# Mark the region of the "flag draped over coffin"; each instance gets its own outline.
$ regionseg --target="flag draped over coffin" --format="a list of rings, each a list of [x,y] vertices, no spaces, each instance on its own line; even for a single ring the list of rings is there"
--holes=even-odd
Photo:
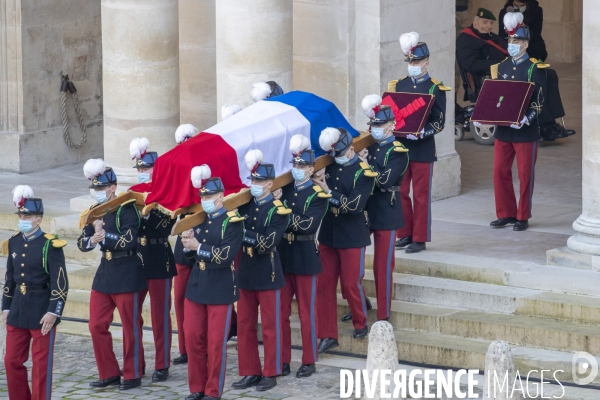
[[[317,156],[325,153],[319,146],[319,136],[321,131],[328,127],[345,128],[354,138],[360,133],[351,126],[334,104],[313,94],[300,91],[293,91],[267,100],[257,102],[181,144],[159,157],[155,164],[151,183],[135,185],[131,190],[138,192],[150,192],[145,200],[147,204],[155,202],[167,209],[172,210],[199,202],[198,190],[193,187],[190,180],[190,172],[193,167],[205,164],[210,166],[213,175],[221,178],[226,190],[226,194],[235,193],[248,186],[250,173],[244,162],[244,156],[249,150],[260,149],[264,155],[263,162],[274,164],[277,177],[291,169],[289,145],[292,136],[299,134],[309,137]]]

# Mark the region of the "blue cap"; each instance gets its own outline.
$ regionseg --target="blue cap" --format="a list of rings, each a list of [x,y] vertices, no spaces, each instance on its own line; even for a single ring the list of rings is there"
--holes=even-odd
[[[377,113],[376,113],[374,118],[370,120],[367,124],[370,125],[381,125],[396,119],[390,106],[386,105],[382,105]]]
[[[509,37],[513,39],[521,40],[525,40],[529,41],[531,36],[529,27],[521,25],[515,30],[514,34],[510,35],[509,33]]]
[[[275,179],[275,169],[273,164],[268,164],[259,164],[255,171],[247,179],[264,180],[271,180]]]
[[[136,165],[132,168],[146,168],[153,167],[158,156],[157,152],[146,152],[143,157],[139,158],[136,159]]]
[[[307,149],[306,149],[292,159],[290,162],[291,163],[298,165],[314,165],[315,163],[315,154],[313,150]]]
[[[224,192],[224,187],[222,182],[220,178],[218,177],[215,177],[208,179],[201,189],[200,190],[200,194],[201,196],[205,196]]]
[[[112,185],[117,185],[117,177],[112,168],[108,167],[103,173],[96,177],[92,180],[92,184],[89,188],[93,189],[106,187]]]
[[[337,128],[341,133],[339,138],[337,142],[333,145],[332,152],[334,153],[334,157],[338,157],[343,155],[348,149],[352,144],[352,137],[345,128]]]
[[[423,42],[419,42],[417,45],[411,52],[405,60],[407,62],[415,61],[419,61],[429,57],[430,53],[427,44]]]
[[[43,202],[42,204],[42,199],[36,198],[25,199],[23,206],[19,207],[16,214],[29,215],[43,215],[44,211]]]
[[[284,92],[282,88],[274,81],[267,81],[266,83],[270,86],[271,90],[271,92],[268,98],[271,98],[280,95],[284,94]]]

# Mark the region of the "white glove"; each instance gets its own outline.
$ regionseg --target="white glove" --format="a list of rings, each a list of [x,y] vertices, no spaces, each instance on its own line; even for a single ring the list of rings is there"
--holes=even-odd
[[[521,122],[517,125],[513,124],[510,125],[511,128],[516,129],[521,129],[524,125],[525,124],[529,125],[529,121],[527,117],[525,116]]]
[[[476,121],[472,121],[474,126],[477,127],[481,127],[484,125],[480,123],[481,122]]]
[[[412,134],[410,134],[406,136],[407,139],[412,140],[418,140],[418,137]]]
[[[419,132],[422,134],[425,132],[424,129],[424,128]]]

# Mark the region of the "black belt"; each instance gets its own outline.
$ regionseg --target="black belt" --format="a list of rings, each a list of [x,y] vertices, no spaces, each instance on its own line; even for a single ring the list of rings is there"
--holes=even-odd
[[[225,268],[232,269],[232,264],[225,264],[209,263],[202,261],[197,262],[197,263],[200,270],[211,269]]]
[[[140,238],[138,236],[137,241],[137,243],[143,245],[141,246],[146,246],[147,244],[154,245],[159,244],[163,244],[168,242],[168,239],[162,238],[153,239],[149,239],[144,237]]]
[[[400,190],[400,186],[394,186],[387,189],[380,188],[380,191],[385,193],[386,192],[399,192]]]
[[[246,246],[242,246],[242,251],[251,257],[253,257],[255,249],[254,247]],[[277,248],[275,248],[271,251],[265,252],[258,251],[257,249],[256,253],[260,255],[270,254],[275,253],[277,252]]]
[[[294,241],[312,241],[316,240],[316,236],[315,234],[307,235],[296,235],[292,233],[287,233],[285,234],[284,235],[284,239],[288,240],[290,243]]]
[[[115,252],[108,250],[103,252],[102,253],[102,258],[104,258],[109,261],[113,259],[115,259],[134,255],[136,253],[133,251],[119,251]]]
[[[21,294],[25,294],[28,292],[34,292],[49,289],[49,284],[29,285],[22,284],[18,286],[21,293]]]

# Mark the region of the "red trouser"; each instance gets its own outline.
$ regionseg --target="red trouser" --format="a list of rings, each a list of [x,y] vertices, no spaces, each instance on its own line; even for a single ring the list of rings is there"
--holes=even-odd
[[[170,368],[170,357],[172,338],[172,325],[170,312],[171,310],[171,296],[172,279],[147,279],[148,289],[140,291],[140,314],[141,308],[147,294],[150,293],[151,320],[155,349],[156,349],[155,364],[155,370]],[[140,316],[140,326],[143,326],[143,320]]]
[[[393,274],[395,266],[395,230],[373,230],[374,242],[374,261],[373,266],[375,282],[377,302],[377,316],[378,320],[382,320],[390,318],[390,314],[393,291]]]
[[[285,274],[286,285],[281,290],[281,294],[282,298],[281,303],[283,343],[282,363],[291,363],[291,331],[290,320],[292,300],[295,294],[297,303],[301,327],[302,345],[303,352],[302,357],[302,364],[314,364],[317,360],[317,342],[316,303],[317,275],[303,275]]]
[[[140,326],[140,292],[129,293],[107,294],[92,290],[90,300],[90,311],[89,328],[92,338],[93,346],[100,379],[107,379],[113,377],[120,376],[120,368],[113,350],[112,336],[108,329],[113,319],[113,312],[117,307],[121,319],[123,335],[123,376],[125,380],[129,380],[141,378],[143,359],[143,353],[142,332]]]
[[[41,329],[32,330],[13,327],[6,324],[6,352],[4,360],[9,398],[23,400],[51,400],[54,343],[56,331],[56,326],[46,335],[42,335]],[[32,352],[32,392],[29,387],[27,369],[24,365],[29,356],[30,343]]]
[[[174,277],[174,304],[176,317],[178,336],[178,345],[180,354],[187,354],[185,342],[184,322],[185,316],[184,306],[185,294],[190,274],[191,274],[192,268],[185,265],[176,264],[178,275]]]
[[[412,236],[413,242],[431,242],[431,191],[433,171],[434,166],[433,162],[420,162],[410,161],[403,178],[400,189],[402,202],[402,207],[405,226],[397,230],[397,237],[402,238]],[[410,197],[411,181],[412,183],[412,202]]]
[[[329,338],[338,339],[337,295],[336,291],[339,278],[342,290],[351,310],[354,329],[363,329],[367,324],[367,313],[365,295],[362,283],[364,275],[364,266],[365,248],[335,249],[319,243],[320,254],[324,270],[318,275],[317,292],[318,303],[317,308],[318,338]]]
[[[233,305],[209,305],[199,304],[185,299],[185,313],[187,317],[184,322],[184,329],[186,333],[186,347],[189,351],[188,356],[188,377],[190,393],[204,392],[206,396],[218,398],[222,395],[226,372],[227,350],[227,339],[230,327]]]
[[[281,352],[281,320],[280,315],[281,311],[280,290],[271,290],[257,291],[241,289],[238,304],[238,359],[240,376],[249,376],[254,375],[258,376],[273,377],[280,375],[282,370]],[[264,351],[264,369],[262,369],[259,354],[257,329],[259,306],[260,310]]]
[[[537,142],[525,142],[521,143],[496,140],[494,146],[494,176],[493,174],[496,209],[497,218],[516,218],[519,220],[527,220],[531,218],[532,198],[534,188],[535,168],[538,146]],[[518,174],[520,185],[520,194],[518,208],[513,184],[512,173],[512,166],[516,155]]]

